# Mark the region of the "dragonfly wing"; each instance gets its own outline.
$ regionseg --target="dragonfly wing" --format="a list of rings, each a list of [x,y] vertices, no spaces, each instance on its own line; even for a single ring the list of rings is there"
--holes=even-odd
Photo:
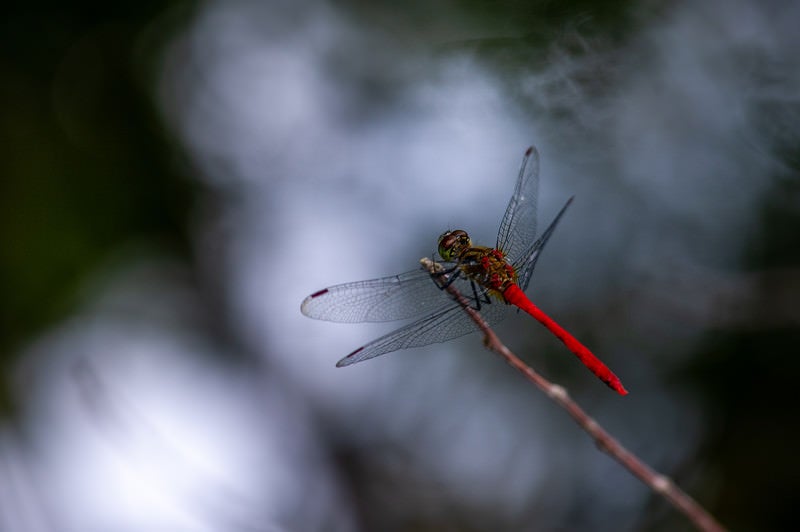
[[[536,233],[537,204],[539,169],[539,154],[535,147],[531,146],[527,150],[523,159],[513,194],[507,207],[500,226],[496,247],[505,253],[509,261],[513,264],[523,259],[523,254],[534,244]]]
[[[436,285],[427,271],[419,269],[393,276],[337,285],[316,292],[305,299],[301,306],[301,312],[311,318],[329,321],[350,323],[391,321],[416,317],[430,313],[446,304],[447,298]]]
[[[543,249],[563,215],[574,199],[574,196],[570,197],[554,219],[543,233],[533,244],[530,248],[523,253],[521,258],[526,261],[521,264],[514,264],[518,274],[518,283],[521,289],[525,291],[529,285],[530,279],[536,263]]]
[[[435,343],[443,342],[480,330],[459,304],[451,303],[436,311],[433,315],[427,316],[383,336],[359,348],[337,362],[337,367],[346,366],[398,350],[423,346]],[[508,315],[507,309],[510,307],[504,303],[495,301],[491,304],[486,304],[481,307],[480,312],[484,319],[491,324],[499,322]]]

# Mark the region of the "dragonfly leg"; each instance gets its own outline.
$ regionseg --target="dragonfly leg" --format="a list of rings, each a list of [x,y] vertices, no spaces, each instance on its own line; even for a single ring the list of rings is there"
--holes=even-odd
[[[452,284],[461,274],[460,264],[457,264],[452,267],[447,269],[432,273],[430,274],[435,277],[440,278],[447,275],[448,277],[441,283],[435,283],[440,290],[444,290]],[[480,311],[481,305],[481,296],[479,296],[479,291],[473,279],[470,279],[470,283],[472,291],[472,300],[476,302],[473,308]],[[490,305],[491,301],[487,293],[485,292],[482,296],[485,303]]]
[[[461,274],[460,264],[456,263],[453,267],[435,272],[430,274],[433,276],[439,278],[444,276],[448,276],[442,283],[435,283],[439,289],[443,290],[450,286]],[[472,296],[471,298],[476,304],[472,307],[480,311],[482,301],[486,304],[491,304],[491,301],[487,293],[480,294],[474,280],[470,279],[470,284],[472,292]]]
[[[441,277],[447,275],[449,276],[442,285],[438,285],[440,289],[444,289],[448,287],[460,275],[461,271],[458,265],[456,265],[451,268],[432,274]]]
[[[473,299],[476,303],[474,308],[480,312],[482,303],[488,305],[492,303],[492,302],[487,291],[480,295],[479,296],[479,292],[474,281],[471,280],[471,286],[473,294]]]
[[[487,305],[492,303],[491,299],[488,292],[484,291],[482,295],[483,301]],[[473,290],[475,291],[476,289],[474,283],[473,284]],[[476,300],[480,300],[477,295],[477,292],[476,295]]]
[[[472,280],[471,279],[470,283],[473,294],[473,299],[475,302],[475,306],[474,308],[479,311],[481,310],[481,298],[479,297],[477,288],[474,281]]]

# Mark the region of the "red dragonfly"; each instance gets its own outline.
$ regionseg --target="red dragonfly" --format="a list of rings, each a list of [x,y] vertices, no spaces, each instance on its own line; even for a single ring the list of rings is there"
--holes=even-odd
[[[529,300],[525,294],[538,258],[560,219],[574,198],[569,199],[545,231],[536,239],[536,205],[538,185],[539,159],[537,150],[531,145],[525,153],[514,191],[501,222],[495,248],[474,245],[464,230],[447,231],[439,237],[438,246],[442,269],[447,276],[447,284],[453,283],[489,324],[497,323],[508,315],[511,304],[530,314],[559,339],[596,376],[621,395],[628,394],[617,376],[588,349]],[[301,312],[311,318],[337,322],[378,322],[417,318],[411,323],[357,349],[339,361],[337,367],[345,366],[398,350],[445,341],[479,330],[458,303],[448,296],[427,270],[419,269],[389,277],[342,284],[319,290],[306,298],[301,305]]]

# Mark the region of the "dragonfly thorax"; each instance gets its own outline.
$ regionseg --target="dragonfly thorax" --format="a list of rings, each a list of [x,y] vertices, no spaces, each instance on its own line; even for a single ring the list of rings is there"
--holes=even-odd
[[[479,284],[491,290],[502,294],[510,284],[516,284],[518,280],[517,273],[513,266],[509,264],[504,254],[499,250],[482,246],[473,246],[463,251],[459,257],[460,269],[468,277]]]
[[[438,252],[445,261],[458,262],[462,273],[485,288],[501,292],[510,285],[517,282],[517,272],[508,262],[504,254],[499,250],[482,246],[473,246],[471,240],[466,232],[462,230],[447,231],[439,237]]]

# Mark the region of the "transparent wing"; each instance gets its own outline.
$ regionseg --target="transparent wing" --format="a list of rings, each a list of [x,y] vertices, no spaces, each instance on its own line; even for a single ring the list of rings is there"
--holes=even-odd
[[[530,279],[536,263],[543,249],[556,227],[561,218],[575,197],[571,196],[548,227],[529,249],[523,252],[519,260],[525,260],[522,264],[512,263],[516,269],[518,274],[518,283],[521,289],[525,291],[529,285]]]
[[[337,367],[346,366],[398,350],[428,345],[434,343],[443,342],[480,330],[458,303],[449,300],[447,305],[439,309],[434,314],[421,319],[381,337],[361,347],[337,362]],[[494,300],[491,304],[481,304],[480,313],[488,323],[493,324],[498,322],[508,315],[508,304]]]
[[[307,297],[301,305],[301,312],[311,318],[329,321],[350,323],[391,321],[421,316],[441,308],[448,300],[431,278],[429,273],[422,269],[419,269],[393,276],[370,280],[341,284],[321,290]]]
[[[523,159],[513,194],[507,207],[500,226],[496,247],[504,252],[511,264],[523,260],[524,255],[534,245],[536,233],[537,202],[539,169],[539,154],[535,147],[531,146],[527,150]]]

